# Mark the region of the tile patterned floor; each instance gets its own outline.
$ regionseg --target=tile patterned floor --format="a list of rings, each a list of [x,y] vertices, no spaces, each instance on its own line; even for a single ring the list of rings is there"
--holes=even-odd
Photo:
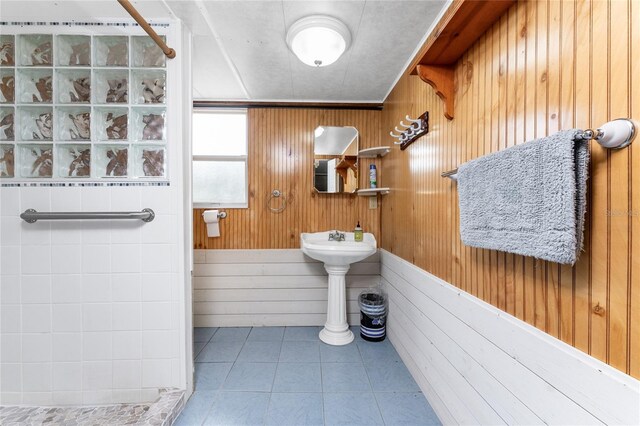
[[[391,344],[386,340],[379,343],[366,342],[360,338],[358,328],[352,328],[357,339],[349,345],[337,347],[324,344],[318,338],[319,327],[251,327],[245,328],[194,328],[195,391],[175,425],[293,425],[440,425],[440,422]]]

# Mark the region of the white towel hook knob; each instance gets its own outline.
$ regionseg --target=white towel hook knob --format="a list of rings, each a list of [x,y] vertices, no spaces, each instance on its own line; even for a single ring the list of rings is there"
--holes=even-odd
[[[636,132],[634,123],[629,119],[621,118],[605,123],[604,125],[597,129],[596,141],[602,146],[606,148],[619,149],[626,147],[632,143]]]
[[[421,120],[419,119],[413,119],[408,115],[406,115],[405,118],[409,121],[413,123],[421,123]]]

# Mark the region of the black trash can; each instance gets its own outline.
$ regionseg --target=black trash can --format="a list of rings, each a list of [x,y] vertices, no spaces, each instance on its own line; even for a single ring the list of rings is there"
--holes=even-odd
[[[368,289],[360,293],[359,300],[361,322],[360,331],[361,337],[365,340],[375,342],[383,341],[386,337],[387,301],[387,297],[380,290],[374,289]]]

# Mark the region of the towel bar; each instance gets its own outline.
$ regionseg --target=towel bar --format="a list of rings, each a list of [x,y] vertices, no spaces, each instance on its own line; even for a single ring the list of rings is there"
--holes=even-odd
[[[155,214],[153,210],[149,208],[146,208],[139,212],[38,212],[34,209],[28,209],[19,216],[28,223],[34,223],[40,220],[84,220],[107,219],[138,219],[146,222],[150,222],[154,220]]]
[[[589,129],[578,132],[575,138],[582,140],[594,140],[605,148],[614,149],[621,149],[627,147],[633,142],[636,132],[635,124],[632,120],[625,118],[620,118],[606,123],[596,130]],[[456,180],[456,176],[458,168],[441,173],[441,177]]]

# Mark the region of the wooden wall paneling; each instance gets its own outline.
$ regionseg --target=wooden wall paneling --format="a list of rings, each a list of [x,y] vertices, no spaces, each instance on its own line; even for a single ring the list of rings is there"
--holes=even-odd
[[[575,34],[576,40],[574,50],[576,72],[574,76],[575,80],[575,128],[584,128],[589,126],[591,122],[591,114],[590,107],[592,100],[592,94],[590,88],[591,74],[590,59],[591,37],[592,29],[590,16],[591,8],[590,1],[575,2],[576,14]],[[587,208],[585,222],[586,226],[584,238],[584,250],[581,254],[581,258],[575,267],[576,273],[575,282],[574,313],[574,342],[576,347],[588,353],[590,345],[591,294],[592,278],[591,274],[592,244],[591,217],[593,213],[591,208]],[[590,200],[593,189],[592,181],[589,181],[587,198]]]
[[[534,117],[535,138],[543,137],[548,134],[547,123],[547,111],[548,81],[547,64],[548,14],[549,1],[544,1],[539,3],[536,9],[536,23],[537,27],[536,36],[535,62],[536,64],[535,109],[536,113]],[[535,292],[534,290],[535,319],[534,325],[543,330],[547,331],[546,312],[547,305],[546,280],[546,275],[547,263],[544,261],[536,261],[534,271]]]
[[[499,111],[500,106],[499,102],[500,96],[500,86],[499,82],[500,78],[500,20],[492,27],[491,64],[492,68],[491,73],[491,110],[491,135],[490,139],[491,143],[491,151],[494,152],[500,150]],[[494,250],[490,251],[491,274],[490,301],[494,306],[498,306],[498,293],[500,278],[500,273],[498,269],[498,258],[500,254]]]
[[[629,273],[629,284],[628,298],[629,302],[628,335],[628,352],[627,356],[628,370],[633,377],[640,377],[640,328],[637,324],[640,324],[640,171],[637,166],[640,162],[640,146],[635,142],[630,148],[630,155],[631,209],[630,213],[631,227],[631,248],[629,254],[631,265]],[[630,84],[631,104],[630,115],[636,118],[640,116],[640,24],[640,4],[630,1],[630,26],[631,34],[630,51],[631,79]]]
[[[380,209],[368,210],[368,199],[351,194],[330,195],[314,193],[312,188],[313,140],[313,130],[319,125],[352,125],[360,131],[360,148],[366,148],[380,145],[380,110],[342,110],[263,108],[252,108],[248,110],[249,130],[249,152],[248,156],[249,180],[249,209],[225,209],[229,216],[221,222],[221,238],[206,238],[206,229],[201,217],[202,209],[194,209],[194,248],[212,249],[217,248],[295,248],[299,246],[299,233],[336,229],[351,231],[359,219],[366,232],[372,232],[380,241],[379,222]],[[287,209],[278,214],[268,211],[266,204],[267,198],[273,189],[280,189],[288,199]],[[359,183],[361,188],[368,186],[368,168],[371,161],[377,164],[381,181],[384,184],[385,173],[381,168],[380,160],[361,160]],[[279,200],[273,200],[273,206],[279,205]]]
[[[576,71],[575,60],[575,18],[575,1],[560,3],[560,30],[557,35],[560,40],[559,53],[560,83],[558,119],[558,128],[563,129],[575,128],[575,102],[574,79]],[[558,337],[564,341],[575,345],[574,330],[575,289],[574,268],[563,264],[560,269],[559,286],[559,307],[560,311],[559,318],[560,324]]]
[[[530,1],[518,6],[525,7],[527,11],[526,36],[526,64],[523,71],[526,75],[525,96],[526,101],[525,108],[525,142],[534,139],[536,135],[535,121],[536,111],[535,107],[536,103],[536,84],[537,80],[536,65],[537,10],[536,4]],[[533,258],[527,257],[524,259],[525,299],[524,320],[531,324],[535,324],[535,288],[536,284],[535,275],[536,262]]]
[[[516,49],[517,39],[517,7],[513,7],[508,10],[506,17],[507,21],[506,42],[506,62],[505,67],[506,89],[505,93],[506,101],[505,132],[505,146],[512,146],[516,144],[515,131],[515,111],[517,99],[515,95],[516,81],[516,69],[517,53]],[[511,314],[515,314],[515,256],[512,254],[505,254],[505,301],[504,310]]]
[[[507,36],[508,28],[508,12],[495,24],[499,32],[498,53],[498,70],[497,74],[498,82],[498,138],[498,151],[507,147],[506,134],[507,125],[506,116],[508,103],[507,94],[508,54]],[[506,267],[505,262],[507,253],[497,252],[497,270],[498,274],[497,285],[497,305],[501,310],[506,310]]]
[[[612,213],[608,215],[609,225],[609,271],[606,315],[608,339],[607,350],[607,360],[613,366],[624,371],[627,367],[627,321],[628,311],[627,302],[629,282],[628,275],[630,268],[629,262],[630,218],[626,212],[630,211],[630,195],[629,176],[631,168],[628,149],[609,151],[610,160],[609,193],[609,208]],[[607,36],[610,50],[608,77],[610,81],[609,119],[629,116],[629,107],[631,99],[629,95],[629,28],[629,1],[613,1],[610,6],[608,32]],[[611,18],[617,20],[614,27]],[[619,216],[617,212],[624,212]]]
[[[591,161],[591,229],[600,231],[592,233],[592,247],[591,270],[592,283],[591,292],[591,311],[595,310],[597,306],[606,309],[609,283],[609,228],[610,224],[606,212],[609,208],[608,183],[610,176],[609,152],[598,144],[591,143],[592,156]],[[608,32],[609,2],[592,1],[591,6],[592,37],[591,54],[591,67],[592,71],[591,84],[592,97],[591,102],[591,123],[599,123],[607,121],[608,117],[610,82],[608,72],[609,49]],[[603,315],[590,315],[591,324],[590,353],[600,359],[606,359],[607,333],[607,317],[609,313],[605,311]]]
[[[561,31],[560,12],[561,2],[549,1],[547,24],[547,81],[546,134],[554,133],[560,130],[559,123],[560,96],[559,92],[560,74],[559,54],[561,41],[560,36]],[[560,334],[559,329],[561,310],[559,297],[560,265],[546,262],[546,286],[545,290],[546,296],[546,332],[557,338]]]
[[[479,48],[481,52],[481,61],[478,68],[478,73],[479,77],[482,81],[482,90],[483,96],[481,105],[482,109],[482,124],[483,135],[481,155],[486,155],[492,151],[491,114],[491,81],[492,69],[490,65],[492,60],[492,55],[491,32],[481,38],[478,49]],[[494,277],[492,274],[491,261],[491,252],[486,250],[482,250],[483,286],[482,292],[483,296],[483,300],[490,300],[492,284]],[[456,193],[456,185],[453,181],[451,187],[451,192]],[[454,199],[457,207],[457,195]],[[459,221],[455,227],[459,230]],[[455,210],[458,217],[459,217],[459,210]],[[458,236],[457,240],[460,240]]]
[[[456,103],[459,104],[458,108],[461,112],[459,124],[460,131],[458,139],[455,143],[459,144],[458,157],[458,164],[467,160],[470,155],[471,147],[467,140],[468,136],[468,124],[469,120],[468,109],[469,103],[464,101],[468,99],[468,84],[467,77],[468,62],[466,59],[468,52],[461,57],[461,65],[456,69],[457,84]],[[459,262],[460,285],[463,290],[467,291],[468,287],[469,279],[468,261],[470,248],[462,245],[460,247],[460,264]]]
[[[435,120],[432,132],[402,153],[394,149],[383,161],[382,171],[393,190],[382,209],[382,247],[443,279],[635,377],[640,375],[639,287],[640,257],[632,254],[639,249],[640,224],[638,182],[640,154],[636,146],[616,152],[606,151],[593,142],[585,246],[574,268],[488,250],[469,249],[460,243],[456,183],[439,178],[439,173],[479,156],[567,128],[592,128],[619,116],[640,119],[640,66],[636,46],[640,46],[640,8],[632,1],[524,1],[518,2],[465,53],[455,66],[455,120],[443,123]],[[427,109],[434,117],[443,107],[431,88],[416,76],[404,75],[391,92],[382,110],[382,131],[385,135],[411,108]],[[622,217],[606,214],[613,209],[621,211]],[[593,311],[598,304],[604,311]]]
[[[477,94],[478,87],[476,50],[468,52],[466,60],[466,71],[463,77],[467,86],[468,105],[466,114],[467,136],[466,145],[470,147],[468,154],[469,159],[478,157],[477,130]],[[477,294],[478,273],[477,266],[477,254],[479,250],[471,247],[468,253],[467,280],[467,291],[473,294]]]
[[[516,5],[517,13],[516,20],[517,41],[515,63],[512,72],[513,78],[516,83],[515,90],[516,104],[514,113],[515,115],[514,142],[517,144],[525,141],[526,93],[526,55],[527,51],[526,47],[527,39],[527,9],[526,4],[520,3]],[[525,299],[524,295],[525,287],[525,259],[521,256],[515,256],[514,262],[515,286],[514,290],[515,304],[515,309],[513,313],[517,318],[525,318],[524,310],[525,306]]]

